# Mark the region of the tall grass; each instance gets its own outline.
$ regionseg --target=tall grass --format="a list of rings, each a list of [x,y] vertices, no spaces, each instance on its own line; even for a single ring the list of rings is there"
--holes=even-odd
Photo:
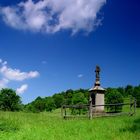
[[[43,113],[35,114],[31,113],[15,112],[0,112],[0,140],[140,140],[140,108],[138,111],[137,109],[137,114],[133,116],[124,116],[112,117],[96,118],[92,120],[84,119],[73,119],[65,120],[61,118],[60,114],[60,110],[55,111],[51,113]]]

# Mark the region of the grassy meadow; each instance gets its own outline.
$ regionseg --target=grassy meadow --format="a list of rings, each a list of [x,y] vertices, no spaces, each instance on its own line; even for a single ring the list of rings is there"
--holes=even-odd
[[[60,114],[60,110],[57,110],[51,113],[35,113],[13,112],[0,112],[0,140],[140,140],[140,109],[137,109],[137,111],[136,115],[132,116],[126,116],[128,115],[122,116],[112,117],[96,118],[92,120],[84,119],[71,119],[65,120],[61,118]]]

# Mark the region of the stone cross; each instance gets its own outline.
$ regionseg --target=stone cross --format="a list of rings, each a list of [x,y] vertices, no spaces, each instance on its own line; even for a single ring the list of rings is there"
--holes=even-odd
[[[100,68],[97,64],[95,72],[96,74],[96,81],[99,81],[100,77]]]

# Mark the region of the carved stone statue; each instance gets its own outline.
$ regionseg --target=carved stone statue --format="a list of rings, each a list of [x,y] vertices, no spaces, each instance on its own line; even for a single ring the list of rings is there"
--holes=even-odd
[[[100,68],[97,64],[96,68],[95,73],[96,71],[96,79],[98,79],[99,81],[100,75]]]
[[[89,90],[90,92],[90,112],[89,110],[90,114],[90,118],[92,118],[94,112],[95,113],[104,113],[104,99],[105,89],[101,87],[100,82],[100,72],[101,70],[99,66],[97,65],[95,70],[96,78],[94,86]],[[95,107],[92,106],[95,105]]]

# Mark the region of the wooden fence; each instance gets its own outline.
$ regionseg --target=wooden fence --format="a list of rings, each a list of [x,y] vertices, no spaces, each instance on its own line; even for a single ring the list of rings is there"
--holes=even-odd
[[[131,116],[136,113],[136,101],[135,97],[134,99],[130,98],[132,99],[129,99],[129,103],[128,101],[125,103],[108,104],[100,105],[85,104],[73,105],[63,105],[61,108],[61,116],[66,119],[67,118],[87,118],[91,119],[96,117],[111,116],[115,116],[127,114],[127,115],[131,115]],[[113,113],[113,111],[109,111],[108,108],[112,107],[110,106],[118,107],[122,107],[122,110],[118,112],[114,111]],[[99,106],[104,106],[105,109],[104,112],[98,112],[94,111],[96,107],[101,107]]]

